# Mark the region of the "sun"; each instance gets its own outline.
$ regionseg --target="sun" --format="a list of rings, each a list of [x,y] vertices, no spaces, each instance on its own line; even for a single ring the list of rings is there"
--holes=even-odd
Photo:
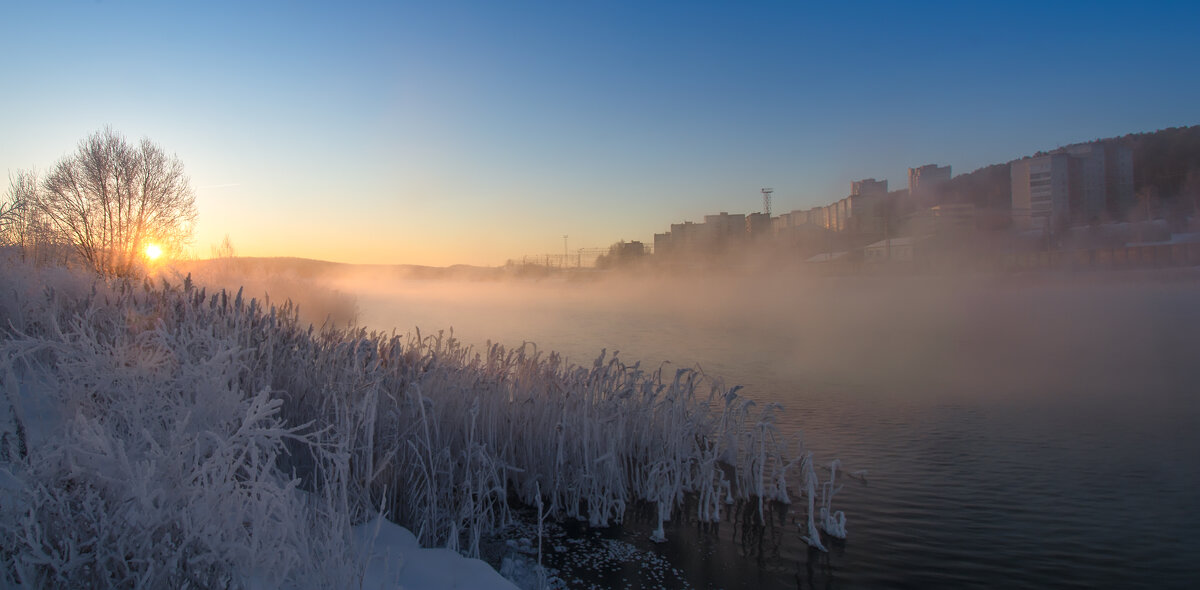
[[[154,261],[158,259],[162,256],[163,252],[162,248],[159,245],[151,243],[146,246],[144,250],[144,254],[149,261]]]

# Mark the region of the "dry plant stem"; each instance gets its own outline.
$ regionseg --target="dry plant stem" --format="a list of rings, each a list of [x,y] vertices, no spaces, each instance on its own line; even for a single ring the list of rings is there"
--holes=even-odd
[[[183,584],[224,585],[253,569],[275,582],[305,585],[338,577],[316,571],[331,560],[351,570],[362,567],[345,554],[347,531],[386,505],[391,519],[414,530],[423,545],[451,547],[478,557],[481,538],[512,523],[511,501],[537,508],[542,518],[578,518],[600,527],[621,521],[631,500],[655,504],[660,528],[694,494],[702,521],[719,521],[722,503],[752,499],[789,501],[787,475],[801,476],[798,492],[808,505],[808,543],[821,548],[814,517],[828,535],[844,536],[844,516],[832,510],[836,464],[827,484],[820,483],[801,444],[793,456],[776,434],[774,404],[749,421],[753,403],[695,369],[678,369],[667,379],[602,352],[590,367],[571,366],[527,343],[511,349],[493,343],[478,352],[448,334],[395,336],[354,329],[315,330],[299,321],[293,305],[267,306],[224,291],[210,294],[187,283],[181,286],[113,282],[19,297],[5,319],[0,344],[0,378],[11,407],[4,432],[27,450],[3,456],[3,467],[29,483],[16,502],[0,505],[0,549],[6,581],[48,585],[177,586]],[[36,388],[52,410],[76,417],[56,436],[29,432],[23,417],[33,402],[20,388]]]

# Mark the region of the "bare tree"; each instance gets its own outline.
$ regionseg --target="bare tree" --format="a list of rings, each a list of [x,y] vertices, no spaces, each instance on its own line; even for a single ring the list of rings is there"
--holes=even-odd
[[[27,184],[31,184],[36,188],[36,179],[31,172],[20,171],[15,175],[10,175],[10,189],[6,192],[4,200],[0,202],[0,246],[20,245],[21,241],[19,237],[21,215],[27,200],[25,196]],[[32,176],[32,183],[26,181]]]
[[[212,255],[217,273],[221,276],[223,280],[229,279],[234,271],[234,260],[236,257],[236,250],[229,235],[227,233],[219,246],[213,245],[211,248]]]
[[[5,197],[5,202],[0,204],[0,246],[16,246],[23,259],[41,263],[57,259],[66,251],[55,242],[54,233],[46,217],[39,208],[40,182],[37,173],[33,171],[19,171],[14,175],[10,175],[10,185]]]
[[[126,276],[135,274],[141,266],[145,247],[153,243],[166,252],[178,252],[191,237],[196,215],[195,198],[181,161],[175,156],[167,156],[163,149],[146,138],[132,146],[122,135],[106,127],[81,141],[76,152],[59,161],[48,173],[36,195],[36,208],[44,215],[60,240],[71,244],[80,258],[104,276]]]
[[[15,242],[13,235],[16,224],[17,210],[17,200],[10,198],[4,202],[0,202],[0,246],[7,246]]]

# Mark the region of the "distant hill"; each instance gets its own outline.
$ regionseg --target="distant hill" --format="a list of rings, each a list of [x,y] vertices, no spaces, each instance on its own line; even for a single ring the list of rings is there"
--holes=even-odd
[[[1134,170],[1134,189],[1136,194],[1153,194],[1168,204],[1183,197],[1200,198],[1200,125],[1186,127],[1174,127],[1156,131],[1094,140],[1083,144],[1093,143],[1122,145],[1132,149]],[[939,188],[938,203],[972,203],[981,208],[1006,209],[1011,205],[1011,179],[1009,169],[1011,162],[989,166],[954,177]],[[1052,150],[1036,152],[1033,156],[1042,155]]]
[[[1134,161],[1135,193],[1153,186],[1161,198],[1172,199],[1182,196],[1194,196],[1200,188],[1200,125],[1195,126],[1170,128],[1149,133],[1129,134],[1122,137],[1099,140],[1103,143],[1115,143],[1132,148]]]
[[[225,266],[225,270],[244,275],[274,276],[283,275],[299,278],[323,278],[367,274],[382,278],[497,280],[503,275],[503,269],[465,265],[455,265],[448,267],[438,267],[403,264],[390,265],[370,264],[352,264],[291,257],[235,257],[227,259],[211,259],[179,262],[174,265],[181,272],[209,269],[218,264]]]
[[[970,203],[985,209],[1009,209],[1011,205],[1011,186],[1010,163],[991,165],[966,174],[956,176],[938,188],[939,203]]]

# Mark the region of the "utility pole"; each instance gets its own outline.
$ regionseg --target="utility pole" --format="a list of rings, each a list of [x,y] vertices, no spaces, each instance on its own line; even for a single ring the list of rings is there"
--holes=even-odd
[[[563,262],[562,266],[565,267],[567,265],[568,255],[569,257],[568,248],[568,235],[563,234],[564,246],[564,253]]]

